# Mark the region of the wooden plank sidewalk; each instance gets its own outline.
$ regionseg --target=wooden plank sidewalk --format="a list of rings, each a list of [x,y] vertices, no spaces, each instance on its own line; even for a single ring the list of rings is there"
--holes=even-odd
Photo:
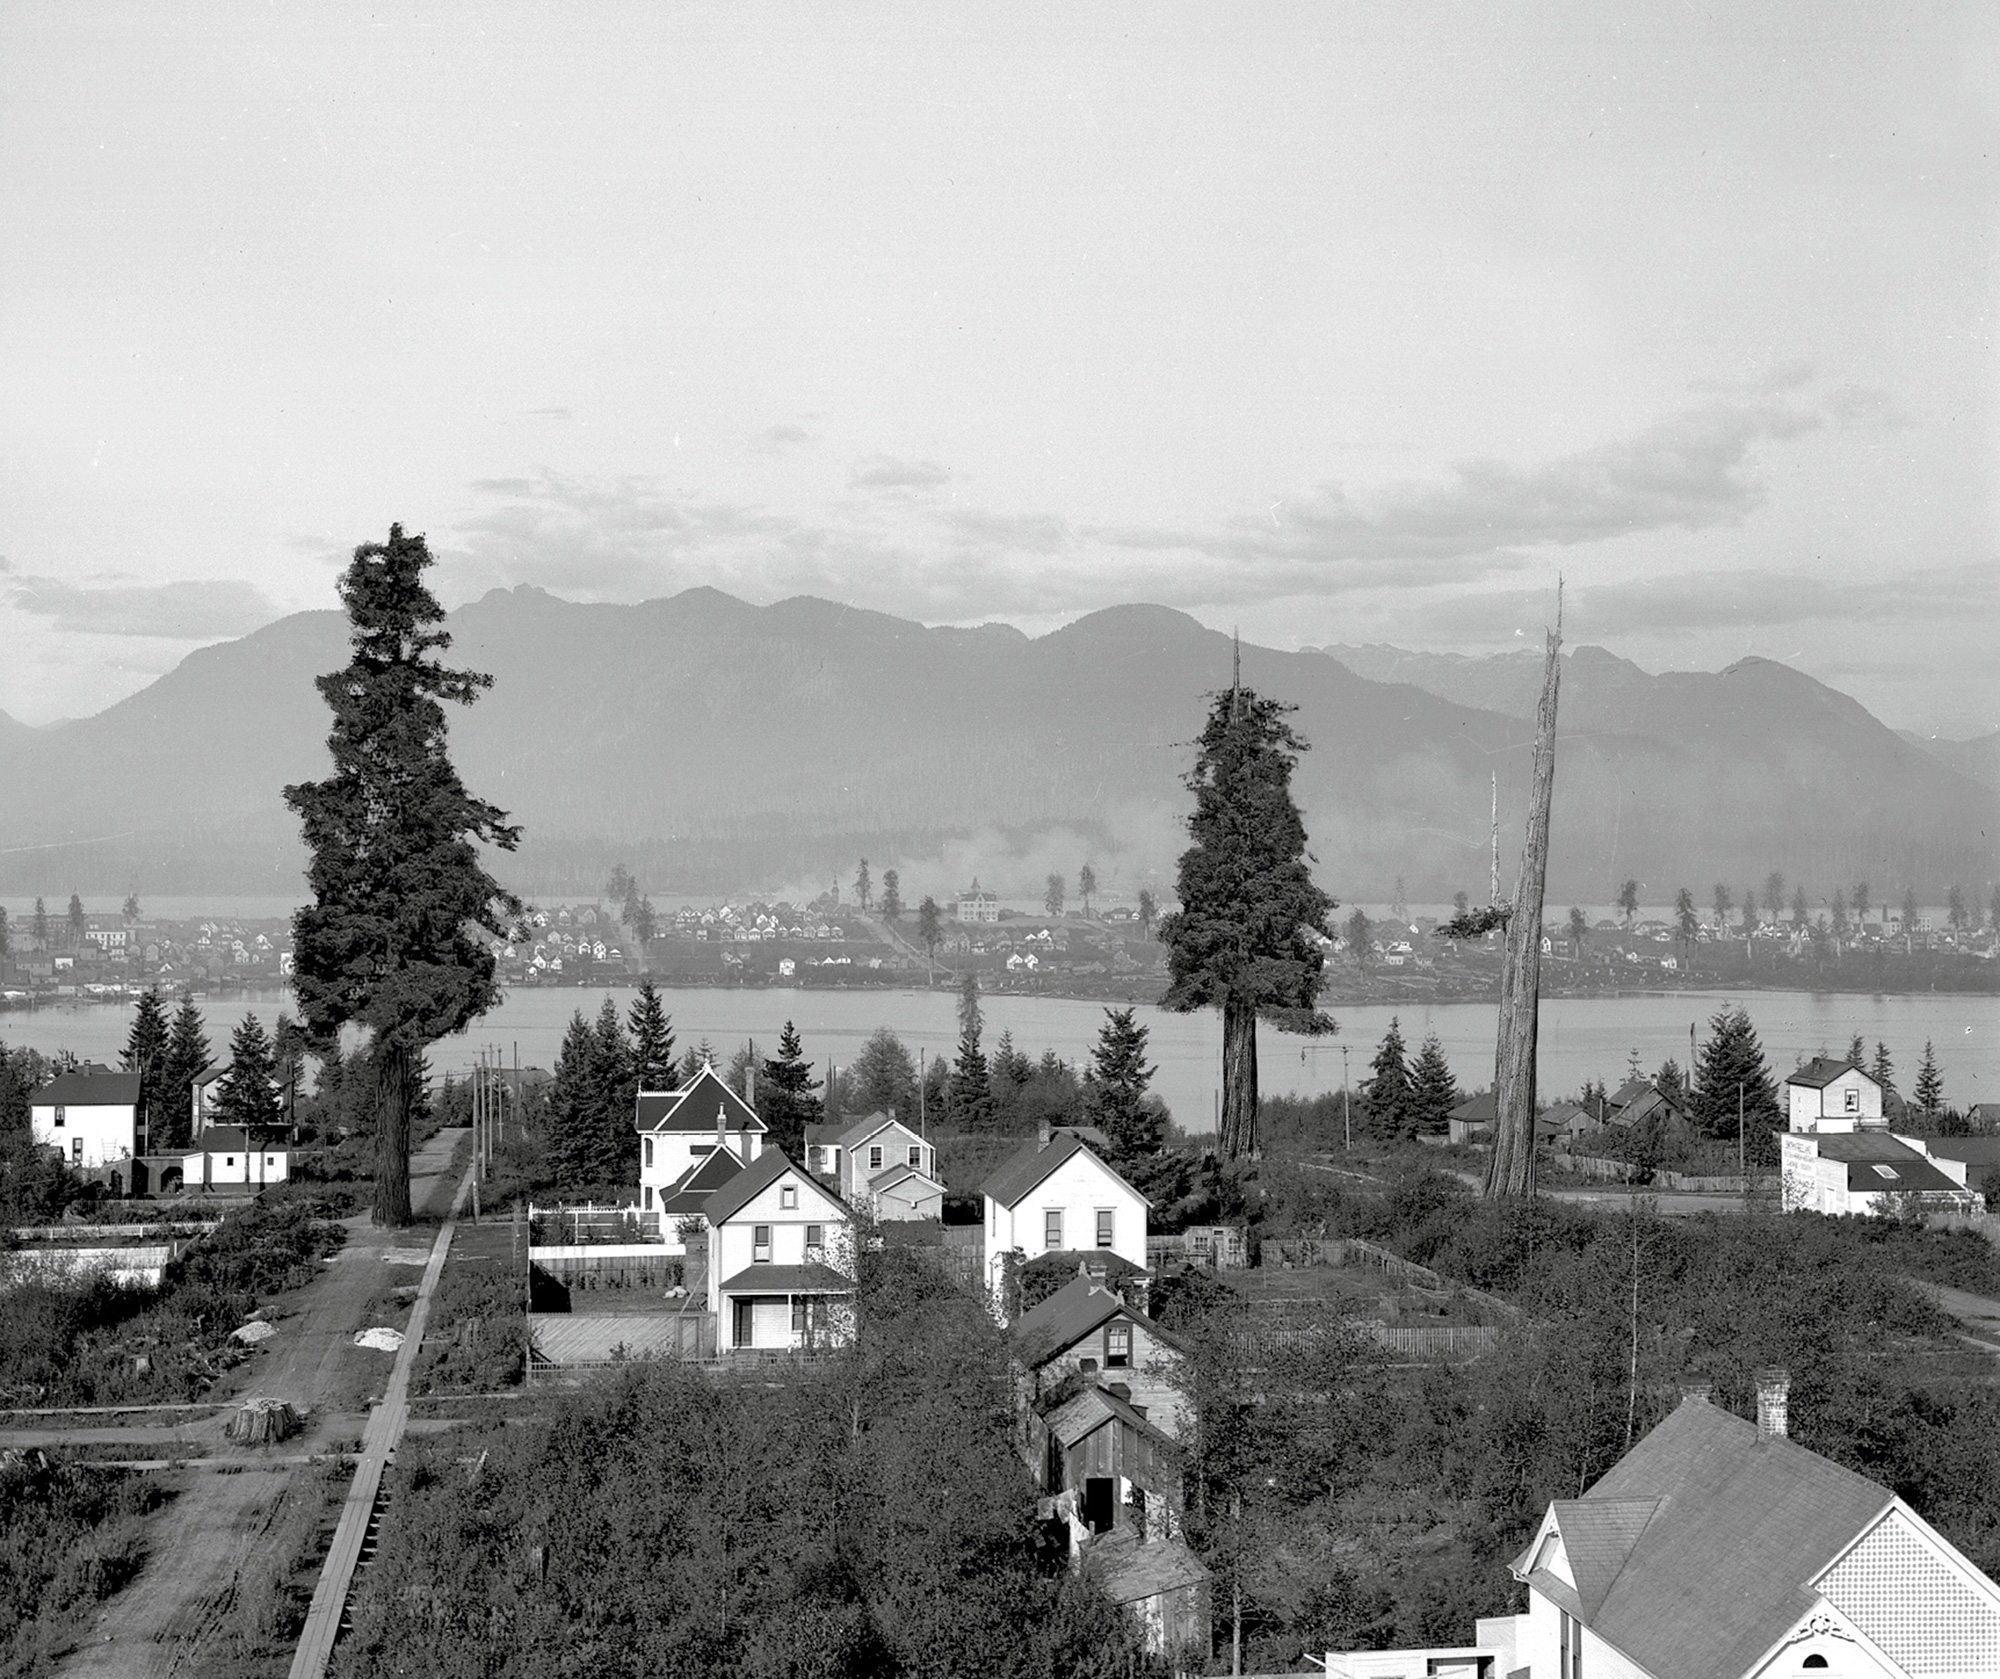
[[[442,1270],[461,1211],[470,1194],[478,1167],[475,1159],[466,1169],[447,1217],[433,1245],[383,1399],[370,1418],[364,1432],[361,1455],[305,1621],[289,1673],[291,1679],[323,1679],[336,1640],[369,1522],[374,1512],[386,1466],[402,1436],[409,1415],[408,1384],[423,1339],[431,1298]]]

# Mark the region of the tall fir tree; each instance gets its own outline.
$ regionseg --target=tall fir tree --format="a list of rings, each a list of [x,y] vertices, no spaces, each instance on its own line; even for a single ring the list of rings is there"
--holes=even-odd
[[[1945,1104],[1941,1071],[1937,1063],[1932,1042],[1927,1038],[1911,1095],[1918,1109],[1928,1116],[1935,1116],[1943,1110]]]
[[[676,1088],[681,1087],[691,1082],[706,1067],[716,1065],[717,1053],[709,1039],[705,1038],[690,1047],[683,1055],[678,1066]]]
[[[171,1023],[160,1091],[161,1127],[149,1145],[157,1152],[190,1142],[192,1127],[192,1093],[195,1080],[212,1065],[212,1053],[202,1014],[192,997],[184,995]]]
[[[34,902],[31,921],[31,933],[38,950],[46,951],[49,947],[50,937],[50,926],[44,899],[38,895]]]
[[[1861,1034],[1855,1033],[1851,1038],[1846,1054],[1847,1063],[1858,1069],[1865,1069],[1867,1064],[1865,1043]]]
[[[870,908],[872,896],[872,885],[869,864],[867,858],[861,858],[859,862],[854,888],[858,905],[865,914]]]
[[[549,1134],[548,1161],[560,1184],[570,1189],[629,1184],[637,1180],[638,1149],[631,1131],[635,1085],[631,1047],[614,1004],[607,998],[594,1024],[575,1010],[560,1049],[548,1095]]]
[[[1086,1122],[1104,1131],[1113,1152],[1113,1165],[1157,1156],[1164,1144],[1165,1114],[1158,1103],[1148,1101],[1151,1080],[1158,1067],[1147,1062],[1149,1029],[1137,1020],[1135,1008],[1108,1009],[1084,1076],[1083,1112]]]
[[[498,1002],[495,947],[522,905],[483,868],[478,845],[514,849],[521,834],[500,809],[467,791],[448,755],[446,705],[472,705],[492,678],[442,666],[436,657],[451,646],[442,609],[423,579],[432,561],[423,538],[392,524],[387,543],[358,546],[338,588],[350,622],[351,662],[314,683],[333,714],[331,778],[286,787],[285,799],[302,820],[313,901],[294,915],[294,988],[315,1041],[328,1041],[350,1022],[366,1027],[376,1079],[375,1223],[396,1228],[410,1223],[410,1093],[427,1045],[464,1027]]]
[[[756,1111],[767,1127],[766,1147],[776,1147],[795,1163],[804,1161],[803,1147],[805,1127],[823,1121],[824,1104],[812,1064],[804,1055],[801,1037],[794,1023],[788,1019],[780,1032],[777,1056],[762,1060],[756,1087]]]
[[[80,949],[84,941],[84,936],[87,926],[87,919],[84,906],[79,895],[73,892],[69,901],[66,920],[69,946],[73,949]]]
[[[1461,1100],[1459,1089],[1435,1031],[1425,1036],[1411,1069],[1410,1103],[1416,1130],[1423,1135],[1444,1135],[1448,1132],[1450,1116]]]
[[[1754,1159],[1768,1154],[1767,1132],[1784,1127],[1784,1114],[1758,1035],[1746,1009],[1725,1004],[1710,1020],[1710,1035],[1701,1050],[1698,1074],[1691,1098],[1691,1115],[1696,1126],[1711,1138],[1737,1140],[1740,1096],[1745,1145]]]
[[[1376,1136],[1386,1138],[1407,1138],[1415,1134],[1415,1116],[1412,1105],[1412,1079],[1398,1016],[1393,1018],[1371,1062],[1372,1074],[1364,1093],[1369,1125]]]
[[[1893,1064],[1885,1042],[1878,1039],[1874,1056],[1869,1069],[1872,1077],[1886,1090],[1891,1087],[1893,1076]]]
[[[1312,880],[1305,828],[1290,788],[1292,772],[1308,743],[1285,721],[1292,708],[1243,687],[1239,676],[1228,691],[1216,696],[1185,783],[1196,802],[1188,825],[1192,843],[1178,861],[1178,910],[1161,920],[1160,935],[1168,948],[1170,983],[1161,1005],[1180,1013],[1214,1006],[1223,1016],[1223,1079],[1220,1149],[1230,1159],[1257,1155],[1258,1076],[1256,1030],[1260,1015],[1282,1030],[1326,1034],[1334,1024],[1317,1006],[1327,922],[1337,903]]]
[[[976,971],[967,969],[962,979],[958,1004],[960,1035],[957,1054],[950,1073],[947,1097],[948,1115],[953,1128],[967,1133],[991,1130],[994,1114],[987,1062],[982,1047],[983,1018]]]
[[[231,1035],[229,1065],[216,1084],[214,1112],[216,1123],[242,1127],[248,1135],[253,1153],[283,1121],[282,1101],[276,1086],[276,1066],[273,1046],[254,1012],[246,1014]]]
[[[672,1088],[675,1074],[675,1034],[658,992],[651,979],[646,977],[641,983],[628,1013],[628,1022],[634,1071],[639,1088],[660,1091]]]
[[[882,875],[882,889],[879,902],[880,913],[883,920],[892,924],[900,920],[904,908],[901,896],[899,872],[890,868]]]
[[[167,1115],[163,1100],[171,1026],[156,986],[141,994],[121,1057],[124,1068],[140,1076],[140,1115],[150,1151]]]
[[[0,963],[4,963],[11,954],[11,935],[7,911],[4,906],[0,906]]]

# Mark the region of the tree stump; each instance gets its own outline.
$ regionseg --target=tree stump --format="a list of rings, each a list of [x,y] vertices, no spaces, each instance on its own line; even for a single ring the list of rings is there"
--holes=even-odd
[[[225,1427],[226,1438],[239,1445],[265,1445],[289,1439],[301,1430],[304,1420],[288,1401],[271,1398],[254,1398],[244,1402]]]

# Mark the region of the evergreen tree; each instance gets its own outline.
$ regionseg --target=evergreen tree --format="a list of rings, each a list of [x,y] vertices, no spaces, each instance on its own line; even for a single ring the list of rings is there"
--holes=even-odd
[[[1150,888],[1142,888],[1138,894],[1137,911],[1142,937],[1150,938],[1157,913],[1157,900]],[[1996,896],[1996,904],[2000,904],[2000,896]],[[1996,917],[1996,924],[2000,924],[2000,917]]]
[[[367,1028],[378,1083],[374,1215],[378,1225],[409,1224],[410,1094],[426,1045],[469,1024],[498,1000],[494,944],[522,907],[481,865],[478,843],[512,850],[521,833],[498,808],[469,794],[446,753],[446,704],[470,705],[491,682],[487,675],[444,668],[434,659],[452,640],[439,626],[445,614],[422,578],[432,561],[424,541],[392,525],[387,544],[358,546],[339,588],[351,625],[352,661],[315,683],[333,713],[331,778],[287,787],[285,800],[301,816],[314,901],[294,915],[294,984],[313,1038],[325,1042],[351,1021]]]
[[[559,1183],[571,1187],[594,1179],[593,1110],[590,1081],[594,1050],[594,1035],[580,1008],[574,1011],[558,1053],[546,1099],[549,1130],[546,1162]]]
[[[756,1110],[768,1129],[765,1147],[776,1147],[794,1162],[802,1161],[805,1126],[822,1122],[824,1106],[811,1062],[804,1057],[801,1038],[793,1022],[788,1019],[781,1031],[777,1056],[762,1061],[756,1091]]]
[[[1053,919],[1062,916],[1065,900],[1065,890],[1064,877],[1059,873],[1051,872],[1046,876],[1044,900],[1045,913]]]
[[[1629,878],[1621,884],[1618,892],[1616,902],[1628,928],[1634,923],[1639,906],[1639,886],[1637,880]]]
[[[904,908],[900,895],[899,872],[893,868],[884,872],[882,879],[882,890],[880,902],[880,912],[885,921],[892,924],[900,920]]]
[[[49,947],[50,927],[44,899],[38,895],[35,900],[32,914],[31,927],[32,935],[39,950],[46,951]]]
[[[1802,930],[1807,927],[1809,920],[1807,899],[1802,884],[1794,887],[1791,903],[1791,917],[1793,928]]]
[[[658,916],[649,896],[641,895],[635,904],[631,905],[625,920],[632,932],[639,949],[641,960],[645,959],[647,948],[657,933]]]
[[[249,1137],[251,1152],[283,1121],[282,1101],[275,1087],[276,1068],[272,1045],[256,1015],[247,1013],[231,1035],[231,1063],[216,1084],[214,1114],[218,1124],[242,1127]]]
[[[1372,925],[1364,910],[1357,906],[1343,924],[1342,931],[1350,951],[1357,963],[1365,972],[1372,962]]]
[[[1885,1090],[1890,1087],[1893,1074],[1893,1065],[1885,1042],[1878,1040],[1873,1061],[1869,1069],[1871,1075]]]
[[[1947,888],[1947,924],[1956,933],[1964,930],[1968,921],[1968,914],[1963,890],[1959,885],[1953,884]]]
[[[854,886],[857,903],[864,913],[870,908],[873,891],[868,859],[860,859]]]
[[[1365,1087],[1364,1096],[1371,1130],[1379,1137],[1401,1139],[1416,1135],[1416,1117],[1412,1102],[1412,1079],[1398,1017],[1393,1018],[1372,1060],[1372,1076]]]
[[[933,897],[926,895],[921,901],[918,920],[919,938],[925,949],[927,958],[934,960],[936,949],[941,937],[941,913],[938,905]]]
[[[1712,901],[1714,914],[1714,924],[1718,934],[1725,929],[1733,906],[1733,900],[1729,887],[1724,883],[1718,882],[1714,884]]]
[[[1684,1074],[1677,1061],[1670,1057],[1657,1069],[1652,1082],[1661,1095],[1679,1103],[1684,1103],[1687,1095]]]
[[[673,1087],[675,1038],[670,1017],[664,1009],[658,992],[651,979],[642,980],[628,1014],[633,1069],[639,1088],[661,1092]]]
[[[1135,1008],[1108,1009],[1084,1077],[1083,1110],[1086,1122],[1102,1130],[1110,1142],[1114,1165],[1159,1154],[1164,1142],[1164,1114],[1158,1104],[1147,1102],[1150,1082],[1158,1067],[1146,1063],[1149,1029],[1137,1021]]]
[[[1936,1116],[1944,1106],[1942,1078],[1935,1056],[1932,1042],[1927,1038],[1912,1093],[1916,1106],[1928,1116]]]
[[[122,910],[123,919],[129,922],[138,921],[141,917],[140,904],[135,892],[127,895]]]
[[[1916,934],[1919,918],[1919,909],[1914,888],[1906,888],[1902,902],[1902,929],[1906,939],[1906,947]]]
[[[1851,1037],[1846,1056],[1847,1063],[1858,1069],[1865,1069],[1867,1064],[1865,1043],[1861,1034],[1857,1033]]]
[[[1690,959],[1699,928],[1699,924],[1694,897],[1690,889],[1684,886],[1677,890],[1675,905],[1676,928],[1683,950],[1683,959]]]
[[[1725,1005],[1710,1020],[1710,1035],[1702,1048],[1699,1072],[1690,1105],[1694,1122],[1708,1137],[1732,1140],[1737,1139],[1739,1087],[1746,1140],[1753,1156],[1765,1151],[1764,1133],[1784,1127],[1784,1114],[1753,1023],[1744,1007]]]
[[[613,1002],[607,997],[594,1024],[586,1020],[580,1009],[574,1012],[559,1053],[547,1101],[550,1135],[547,1159],[560,1184],[572,1190],[602,1185],[626,1185],[637,1181],[639,1150],[631,1129],[636,1085],[632,1047]]]
[[[1422,1135],[1443,1135],[1447,1133],[1450,1114],[1461,1100],[1459,1089],[1435,1031],[1426,1034],[1411,1070],[1410,1106],[1416,1130]]]
[[[989,1064],[989,1081],[998,1099],[1002,1099],[1004,1091],[1011,1092],[1025,1086],[1034,1074],[1034,1064],[1014,1043],[1010,1031],[1003,1031]]]
[[[123,1068],[140,1076],[140,1117],[150,1151],[167,1117],[163,1098],[171,1027],[157,988],[149,988],[139,999],[121,1058]]]
[[[1741,925],[1743,933],[1747,937],[1755,932],[1760,924],[1756,907],[1755,895],[1751,888],[1745,887],[1741,901]]]
[[[1785,878],[1781,871],[1774,870],[1768,875],[1763,891],[1763,905],[1766,921],[1775,924],[1783,913],[1785,906]]]
[[[884,1026],[873,1032],[841,1075],[841,1112],[862,1118],[880,1111],[914,1126],[918,1111],[916,1062],[894,1032]]]
[[[957,1009],[961,1031],[956,1059],[951,1070],[947,1099],[948,1116],[955,1130],[974,1132],[991,1129],[993,1110],[987,1063],[981,1045],[983,1022],[976,971],[968,969],[963,976]]]
[[[83,943],[87,922],[84,906],[79,895],[73,892],[70,898],[67,913],[68,938],[71,949],[79,949]]]
[[[195,1080],[212,1065],[212,1054],[202,1014],[192,998],[184,995],[171,1023],[161,1083],[159,1129],[152,1134],[149,1146],[156,1152],[189,1142],[192,1128],[192,1089]]]
[[[1574,950],[1580,955],[1590,930],[1587,916],[1581,908],[1573,906],[1568,913],[1568,934]]]
[[[681,1059],[677,1072],[676,1088],[683,1087],[697,1077],[704,1067],[714,1065],[716,1058],[716,1053],[710,1040],[705,1038],[697,1045],[691,1046]]]
[[[1289,708],[1237,683],[1216,698],[1185,783],[1196,799],[1189,826],[1193,843],[1178,861],[1179,909],[1162,922],[1162,937],[1168,946],[1170,986],[1161,1004],[1180,1013],[1216,1006],[1223,1015],[1223,1090],[1220,1148],[1229,1159],[1258,1153],[1257,1023],[1261,1014],[1281,1030],[1325,1034],[1334,1023],[1317,1008],[1327,921],[1337,902],[1312,881],[1304,824],[1290,790],[1292,772],[1307,744],[1285,721]]]
[[[1087,918],[1090,913],[1090,902],[1096,891],[1097,882],[1093,866],[1087,862],[1080,869],[1078,879],[1078,893],[1083,915]]]

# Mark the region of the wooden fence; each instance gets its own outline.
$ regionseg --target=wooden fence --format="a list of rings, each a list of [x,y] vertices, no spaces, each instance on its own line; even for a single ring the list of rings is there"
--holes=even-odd
[[[686,1286],[687,1264],[682,1255],[666,1253],[657,1243],[587,1244],[572,1246],[530,1246],[529,1265],[573,1291],[645,1289],[664,1293],[667,1289]]]
[[[661,1239],[660,1213],[630,1205],[530,1206],[528,1212],[531,1243],[551,1246],[622,1245]]]

